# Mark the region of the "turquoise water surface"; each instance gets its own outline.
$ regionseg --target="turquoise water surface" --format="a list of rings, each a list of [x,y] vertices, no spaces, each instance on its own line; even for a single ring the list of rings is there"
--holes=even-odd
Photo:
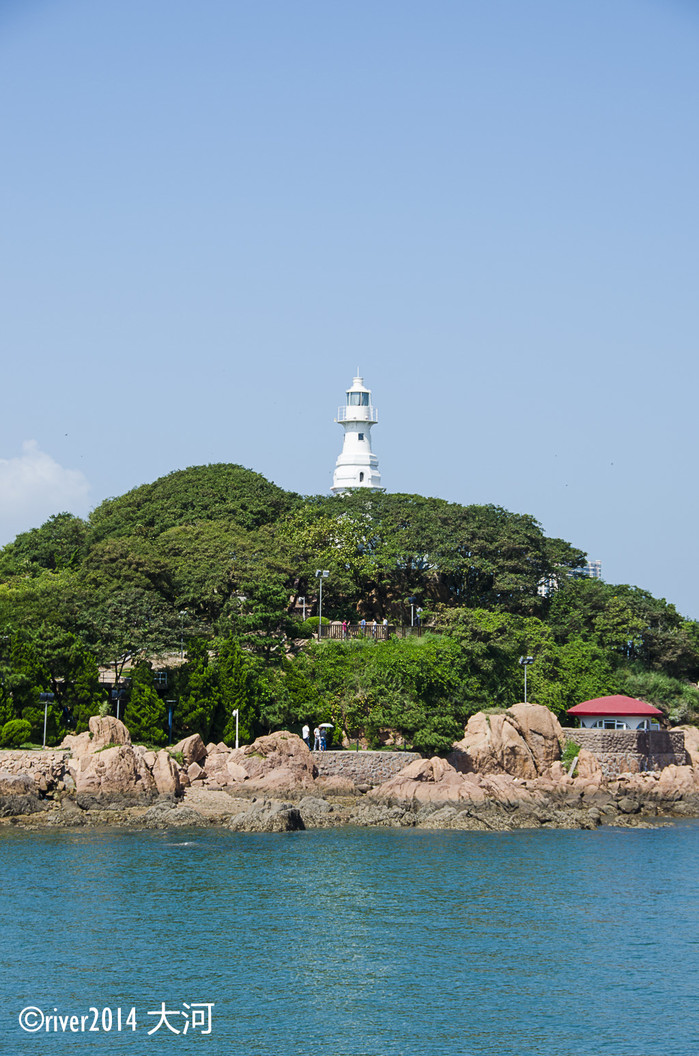
[[[691,1056],[699,1051],[699,822],[687,822],[657,829],[478,833],[351,829],[259,836],[212,830],[178,832],[74,831],[29,833],[11,828],[0,831],[1,922],[0,1052],[10,1054],[231,1054],[235,1056],[433,1056],[489,1054],[500,1056]],[[30,1027],[48,1016],[64,1016],[65,1028],[23,1032],[18,1017],[26,1007]],[[163,1002],[175,1034],[160,1020]]]

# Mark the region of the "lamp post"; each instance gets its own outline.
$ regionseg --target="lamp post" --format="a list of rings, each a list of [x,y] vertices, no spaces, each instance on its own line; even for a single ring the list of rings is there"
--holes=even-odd
[[[173,712],[176,700],[172,699],[168,699],[166,702],[168,706],[168,715],[169,737],[169,743],[172,744],[173,734],[172,732],[173,728]]]
[[[39,700],[44,703],[44,715],[43,738],[43,743],[42,747],[46,748],[47,719],[47,715],[48,703],[54,701],[54,694],[51,692],[43,692],[39,694]]]
[[[527,703],[527,667],[534,662],[534,658],[531,656],[521,656],[519,659],[519,664],[524,667],[524,703]]]
[[[236,742],[235,746],[237,750],[239,746],[239,709],[234,709],[232,714],[235,715],[236,721]]]
[[[182,660],[184,657],[184,640],[183,636],[184,618],[187,614],[187,610],[180,610],[179,613],[180,623],[181,639],[181,643],[180,656]]]
[[[417,599],[413,595],[407,599],[410,604],[411,610],[411,620],[410,624],[412,628],[414,625],[414,606]]]
[[[112,689],[111,696],[116,705],[116,718],[120,720],[120,703],[124,698],[126,694],[126,690],[117,681],[115,688]]]
[[[321,569],[315,571],[315,576],[319,583],[319,613],[318,636],[318,640],[321,640],[322,626],[322,594],[323,580],[329,576],[329,570],[319,570]]]

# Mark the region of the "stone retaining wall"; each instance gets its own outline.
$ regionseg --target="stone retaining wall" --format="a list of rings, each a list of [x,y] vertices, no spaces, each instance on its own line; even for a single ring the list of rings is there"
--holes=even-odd
[[[318,771],[318,776],[337,776],[351,779],[358,785],[376,786],[390,779],[412,762],[423,757],[418,752],[362,751],[343,750],[339,751],[312,752],[313,760]]]
[[[655,730],[651,731],[590,729],[577,729],[563,728],[566,741],[573,741],[596,756],[605,777],[614,777],[621,773],[658,770],[670,765],[686,765],[687,759],[684,742],[684,733],[680,731]]]

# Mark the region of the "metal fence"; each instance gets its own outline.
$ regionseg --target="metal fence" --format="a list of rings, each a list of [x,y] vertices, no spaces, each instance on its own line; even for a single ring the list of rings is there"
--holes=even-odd
[[[345,625],[335,622],[322,627],[321,637],[325,639],[348,640],[361,638],[377,640],[386,640],[389,636],[406,637],[413,636],[420,637],[427,629],[420,625],[398,625],[378,623],[372,621],[365,624],[349,624]]]

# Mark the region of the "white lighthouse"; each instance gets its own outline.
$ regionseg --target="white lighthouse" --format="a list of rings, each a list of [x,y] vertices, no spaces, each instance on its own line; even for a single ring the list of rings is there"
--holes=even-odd
[[[345,405],[339,408],[336,421],[344,427],[344,438],[342,452],[337,458],[331,491],[336,495],[355,488],[381,489],[381,479],[378,467],[378,459],[371,449],[371,426],[378,422],[378,413],[371,401],[371,390],[365,387],[361,376],[355,376],[352,385],[347,391]]]

